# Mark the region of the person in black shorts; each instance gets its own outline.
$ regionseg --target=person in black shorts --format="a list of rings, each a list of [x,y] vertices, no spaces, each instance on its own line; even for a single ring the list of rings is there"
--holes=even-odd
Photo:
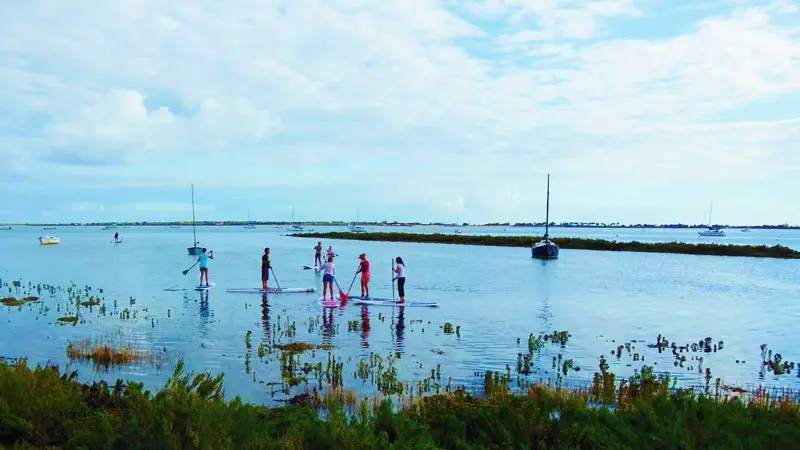
[[[268,290],[269,270],[271,269],[271,265],[269,257],[270,252],[270,248],[265,248],[264,253],[261,258],[261,270],[262,290]]]
[[[321,256],[323,247],[321,243],[322,242],[318,242],[316,246],[314,248],[315,252],[314,267],[318,267],[322,266],[322,261]]]

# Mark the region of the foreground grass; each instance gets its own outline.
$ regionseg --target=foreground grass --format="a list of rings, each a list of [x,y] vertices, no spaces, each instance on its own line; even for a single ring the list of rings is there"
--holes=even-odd
[[[137,383],[77,383],[75,372],[61,375],[55,366],[28,368],[23,361],[14,365],[0,364],[0,444],[8,448],[179,449],[389,449],[459,449],[606,448],[625,449],[710,448],[726,449],[793,448],[800,439],[800,408],[793,402],[746,403],[738,399],[720,401],[683,392],[670,393],[664,381],[647,374],[631,380],[617,391],[619,401],[615,410],[587,407],[587,400],[601,393],[564,391],[538,385],[521,395],[510,394],[498,374],[488,374],[481,399],[461,390],[418,399],[397,410],[388,400],[371,407],[365,398],[352,407],[355,395],[322,399],[306,395],[287,406],[272,408],[223,399],[222,376],[184,374],[181,361],[163,389],[153,395]]]
[[[792,259],[800,259],[800,252],[780,245],[768,246],[708,244],[692,244],[676,242],[665,243],[619,242],[597,239],[573,238],[560,237],[552,239],[563,249],[569,249],[669,253],[703,255],[765,257]],[[542,237],[516,236],[461,235],[436,233],[432,234],[388,232],[355,233],[349,232],[326,232],[324,233],[305,233],[291,234],[291,236],[304,238],[399,242],[452,244],[509,247],[531,247],[532,243],[538,241]]]

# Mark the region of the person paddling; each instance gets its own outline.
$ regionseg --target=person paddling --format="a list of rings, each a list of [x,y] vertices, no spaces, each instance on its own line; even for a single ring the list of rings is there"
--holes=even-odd
[[[396,275],[393,279],[393,281],[396,280],[398,284],[398,291],[399,299],[398,303],[404,303],[405,299],[405,294],[404,288],[405,282],[405,267],[402,258],[398,256],[395,261],[397,265],[395,266],[394,271]]]
[[[115,243],[118,243],[119,241],[119,234],[120,233],[116,232],[115,231],[114,238]]]
[[[327,262],[322,265],[323,275],[323,301],[325,300],[326,294],[328,287],[330,290],[331,300],[333,300],[334,295],[333,286],[335,274],[335,266],[333,262],[333,256],[328,256]]]
[[[323,247],[321,243],[322,242],[318,242],[316,246],[314,248],[315,252],[314,265],[315,267],[323,265],[322,264],[322,260],[321,256]]]
[[[359,258],[361,261],[359,267],[356,273],[361,273],[361,296],[369,299],[369,288],[368,286],[370,278],[370,264],[366,257],[365,253],[359,254]]]
[[[267,291],[268,287],[269,275],[269,271],[271,267],[270,258],[269,260],[270,249],[265,247],[264,252],[261,258],[261,273],[262,289]]]
[[[335,256],[333,251],[332,246],[328,246],[330,247],[327,250],[327,256],[330,257]]]
[[[207,248],[202,248],[202,252],[198,258],[199,263],[200,279],[200,286],[203,286],[203,278],[206,282],[204,286],[209,287],[208,270],[209,259],[214,259],[213,251],[207,253]]]

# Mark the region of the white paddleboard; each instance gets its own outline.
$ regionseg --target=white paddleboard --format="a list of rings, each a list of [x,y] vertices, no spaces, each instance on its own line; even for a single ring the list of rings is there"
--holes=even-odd
[[[266,290],[259,288],[230,288],[226,289],[227,292],[236,293],[293,293],[311,293],[315,292],[316,288],[281,288],[271,287]]]
[[[351,297],[353,303],[358,304],[378,306],[384,306],[401,307],[405,306],[410,307],[439,307],[439,304],[436,302],[412,302],[408,301],[401,303],[387,299],[378,299],[374,298],[367,300],[359,298],[355,298]]]
[[[202,291],[212,289],[215,285],[215,283],[210,281],[208,286],[202,285],[200,285],[196,286],[195,290]]]
[[[332,300],[331,301],[329,297],[325,300],[322,299],[324,298],[319,296],[318,301],[323,307],[327,307],[331,308],[340,307],[341,305],[341,299],[337,297]]]

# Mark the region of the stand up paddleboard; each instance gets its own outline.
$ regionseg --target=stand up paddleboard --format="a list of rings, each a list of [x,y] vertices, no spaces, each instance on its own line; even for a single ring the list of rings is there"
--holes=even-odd
[[[366,299],[359,297],[352,296],[348,298],[351,299],[354,304],[358,304],[378,306],[386,306],[401,307],[405,306],[412,307],[439,307],[438,302],[411,302],[407,301],[402,303],[388,299],[384,299],[374,298]]]
[[[195,290],[202,291],[203,291],[211,289],[215,286],[215,283],[210,281],[208,286],[202,285],[200,285],[196,286]]]
[[[320,266],[311,266],[305,265],[303,266],[304,270],[308,270],[312,269],[316,272],[318,272],[322,270],[322,267]]]
[[[323,297],[319,297],[318,301],[323,307],[332,308],[336,308],[341,306],[341,299],[337,297],[333,300],[328,299],[324,300],[323,301]]]
[[[316,288],[276,288],[272,287],[265,290],[260,288],[229,288],[225,291],[233,293],[277,293],[311,293],[315,292]]]

